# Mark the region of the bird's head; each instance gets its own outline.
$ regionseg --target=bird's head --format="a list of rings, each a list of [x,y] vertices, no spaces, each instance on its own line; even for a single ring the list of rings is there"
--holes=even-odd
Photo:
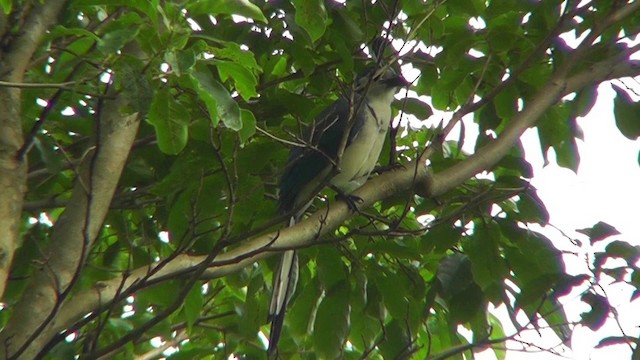
[[[397,71],[390,66],[388,66],[381,68],[371,67],[365,70],[357,79],[355,85],[356,92],[360,94],[366,94],[366,96],[381,96],[391,94],[392,97],[401,87],[411,84]]]

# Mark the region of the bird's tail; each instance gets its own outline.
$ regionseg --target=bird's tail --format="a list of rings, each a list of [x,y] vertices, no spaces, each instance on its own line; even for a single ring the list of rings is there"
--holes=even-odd
[[[298,258],[296,250],[286,250],[283,255],[277,272],[274,277],[273,284],[272,296],[270,304],[268,320],[271,324],[268,353],[269,356],[275,354],[283,325],[284,318],[287,306],[291,297],[295,291],[298,279]],[[290,227],[295,225],[296,221],[295,217],[291,217],[289,224]]]

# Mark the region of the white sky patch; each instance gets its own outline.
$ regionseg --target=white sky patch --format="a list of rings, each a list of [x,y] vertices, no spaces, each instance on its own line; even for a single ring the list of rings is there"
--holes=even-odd
[[[53,225],[52,221],[50,219],[47,214],[43,212],[44,213],[40,213],[38,221],[42,224],[48,226],[48,227],[52,227]]]
[[[60,112],[64,116],[72,116],[76,114],[75,110],[71,107],[68,106]]]
[[[486,28],[486,24],[484,20],[480,17],[473,17],[469,19],[469,22],[468,22],[471,27],[476,30],[481,30]]]
[[[165,243],[169,243],[170,239],[169,232],[167,231],[160,231],[158,234],[158,238],[161,242]]]

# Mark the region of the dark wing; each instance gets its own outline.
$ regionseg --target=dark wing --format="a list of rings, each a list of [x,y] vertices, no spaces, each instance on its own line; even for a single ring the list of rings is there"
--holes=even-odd
[[[306,141],[315,146],[321,151],[312,148],[292,147],[286,167],[280,181],[278,210],[283,214],[292,211],[296,203],[300,204],[297,198],[303,188],[316,178],[331,163],[330,159],[337,162],[337,152],[347,125],[350,105],[347,97],[342,97],[317,116],[314,126],[310,127],[305,137]],[[356,120],[351,129],[347,142],[349,144],[362,125],[361,116],[356,116]],[[358,103],[358,98],[353,101],[355,107]],[[300,199],[305,201],[309,199]]]

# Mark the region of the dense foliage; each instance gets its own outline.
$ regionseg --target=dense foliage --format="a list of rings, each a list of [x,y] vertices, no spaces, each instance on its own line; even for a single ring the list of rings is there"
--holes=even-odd
[[[134,358],[152,358],[172,346],[172,359],[265,357],[266,317],[273,271],[282,248],[301,247],[300,284],[289,309],[279,349],[281,358],[459,358],[490,347],[502,359],[507,340],[512,347],[522,330],[554,331],[559,344],[568,343],[576,325],[596,329],[615,312],[597,286],[604,273],[640,289],[639,248],[615,239],[616,230],[603,222],[582,230],[592,243],[607,242],[605,250],[595,255],[588,274],[570,275],[553,241],[529,226],[548,224],[548,212],[529,182],[533,174],[518,137],[528,128],[536,127],[546,160],[553,149],[558,165],[577,171],[580,159],[576,143],[582,133],[575,120],[592,109],[600,82],[640,75],[640,63],[631,59],[639,45],[627,45],[640,29],[639,2],[616,1],[418,0],[353,1],[145,0],[0,0],[0,218],[1,358]],[[380,160],[381,170],[357,194],[363,198],[361,213],[354,214],[328,190],[316,200],[307,220],[287,230],[275,212],[276,185],[290,147],[297,145],[305,125],[349,87],[356,74],[370,62],[367,52],[374,37],[387,37],[399,53],[404,74],[413,84],[393,106],[398,118]],[[638,109],[623,82],[616,81],[616,124],[628,139],[640,136]],[[578,324],[567,321],[560,298],[576,290],[591,307]],[[638,339],[613,336],[603,340],[602,346],[624,343],[637,350]],[[488,309],[505,304],[509,317],[497,318]],[[625,266],[609,268],[608,258],[624,259]],[[476,144],[472,154],[461,150],[464,142]],[[505,321],[518,331],[505,333]],[[385,61],[394,62],[394,52],[389,50]],[[478,128],[475,139],[464,130]]]

